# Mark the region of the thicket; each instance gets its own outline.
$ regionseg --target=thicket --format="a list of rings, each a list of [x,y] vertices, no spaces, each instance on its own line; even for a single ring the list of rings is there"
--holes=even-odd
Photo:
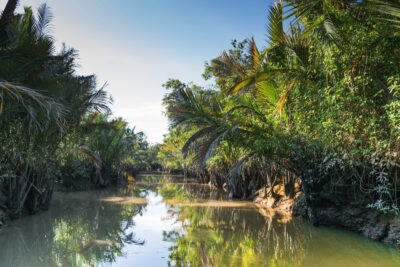
[[[210,182],[218,186],[226,184],[234,197],[248,197],[262,187],[284,183],[288,197],[292,194],[294,181],[301,181],[307,204],[312,209],[322,195],[335,195],[350,201],[361,201],[361,204],[385,212],[399,213],[400,131],[400,71],[399,23],[400,11],[398,1],[300,0],[296,1],[276,1],[270,8],[268,19],[268,44],[261,50],[253,39],[232,42],[232,48],[206,64],[204,78],[215,82],[214,88],[208,89],[171,79],[164,85],[168,91],[164,99],[167,115],[170,121],[170,132],[166,137],[160,153],[161,160],[167,169],[181,168],[205,182]]]
[[[10,217],[17,217],[26,212],[33,213],[41,209],[48,208],[56,182],[70,188],[81,188],[92,185],[105,186],[128,178],[129,174],[147,167],[146,155],[148,146],[144,134],[130,129],[124,120],[112,117],[110,108],[111,98],[102,87],[98,87],[95,76],[81,76],[76,73],[77,51],[65,46],[57,53],[55,48],[54,39],[49,30],[52,14],[46,4],[41,5],[36,13],[29,7],[25,7],[22,14],[15,13],[19,1],[9,0],[1,14],[0,23],[0,224],[5,214]]]

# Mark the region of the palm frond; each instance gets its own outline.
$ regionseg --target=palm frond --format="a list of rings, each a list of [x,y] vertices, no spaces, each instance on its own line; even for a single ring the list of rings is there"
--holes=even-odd
[[[41,94],[37,91],[27,87],[20,85],[4,81],[0,81],[0,116],[5,109],[7,104],[12,105],[12,100],[20,103],[25,110],[26,114],[31,122],[34,122],[35,125],[40,128],[46,123],[50,120],[54,120],[61,129],[65,115],[66,111],[65,107],[53,99],[45,96]],[[45,120],[39,121],[38,112],[46,113]],[[4,102],[7,97],[11,102]]]
[[[325,18],[323,24],[326,31],[329,36],[334,40],[338,40],[340,36],[339,37],[338,30],[331,17],[328,12],[325,16]]]
[[[223,121],[224,124],[230,120],[232,119],[232,117],[236,111],[240,110],[247,111],[246,115],[249,114],[257,116],[259,119],[264,120],[264,115],[255,110],[256,109],[252,106],[246,105],[242,104],[244,105],[239,105],[235,106],[226,112],[224,116]],[[236,127],[232,127],[232,129],[234,128]]]
[[[291,18],[293,17],[297,20],[302,18],[305,17],[309,17],[311,13],[312,14],[321,9],[321,2],[323,1],[317,0],[300,1],[294,0],[285,1],[287,2],[286,8],[287,6],[288,10],[285,15],[285,19]]]
[[[287,6],[288,10],[284,18],[292,20],[293,25],[299,21],[300,21],[305,28],[303,35],[310,34],[318,34],[322,38],[338,45],[342,42],[342,37],[340,33],[339,28],[333,16],[334,12],[331,10],[341,10],[350,6],[354,1],[347,1],[335,0],[329,1],[313,0],[303,1],[289,0]]]
[[[208,160],[213,156],[217,149],[220,143],[228,134],[233,128],[232,129],[224,126],[219,127],[204,138],[202,140],[198,145],[195,156],[199,163],[201,168],[204,168]]]
[[[53,16],[50,10],[50,9],[46,3],[39,5],[38,12],[38,16],[36,20],[35,21],[34,27],[36,34],[37,38],[40,38],[46,35],[48,29],[51,24],[51,23]]]
[[[242,90],[247,88],[252,85],[254,85],[255,81],[255,75],[254,75],[247,78],[236,84],[232,87],[229,90],[228,88],[227,94],[230,95],[234,94]]]
[[[249,47],[250,49],[249,53],[252,57],[252,67],[254,71],[256,71],[260,68],[262,61],[261,56],[255,41],[254,38],[251,38],[250,42],[249,40]]]
[[[84,101],[86,108],[86,112],[91,112],[93,111],[102,113],[103,112],[109,114],[111,114],[111,110],[109,106],[113,101],[111,97],[109,95],[105,90],[107,83],[97,90],[89,91],[87,95],[84,100]]]
[[[271,43],[284,44],[286,41],[286,37],[283,24],[283,8],[281,3],[279,2],[275,2],[273,6],[270,9],[269,15],[268,18],[268,37]]]
[[[187,140],[182,148],[182,152],[186,158],[188,151],[190,147],[194,142],[200,138],[202,138],[211,133],[216,129],[216,126],[209,126],[211,127],[206,127],[201,129],[196,132],[190,137]]]
[[[19,2],[18,0],[8,0],[6,5],[1,15],[0,20],[0,30],[3,34],[4,33],[6,32],[6,28],[9,26],[10,22],[14,15],[14,14]]]
[[[292,79],[288,84],[288,85],[285,91],[281,94],[277,104],[276,107],[275,112],[278,114],[282,114],[282,112],[289,96],[293,89],[294,89],[297,82],[296,79]]]
[[[200,153],[201,160],[200,162],[200,166],[203,167],[205,166],[207,161],[213,156],[217,149],[221,141],[225,138],[228,133],[228,130],[227,130],[217,133],[211,138],[209,140],[204,147],[204,149],[202,149],[203,153]]]
[[[301,65],[306,66],[309,59],[309,50],[311,45],[311,41],[308,34],[303,31],[299,26],[290,26],[289,30],[286,36],[286,41],[284,45],[286,47],[292,52],[292,57],[300,60]]]
[[[374,11],[381,13],[381,14],[390,16],[392,18],[388,18],[386,17],[384,18],[380,17],[379,19],[388,21],[392,23],[396,28],[400,28],[400,3],[395,4],[391,2],[380,0],[369,0],[368,2],[367,0],[368,6],[369,8]]]
[[[191,89],[187,88],[180,88],[173,93],[166,102],[167,106],[167,114],[170,120],[171,124],[175,127],[181,125],[215,125],[216,123],[215,117],[222,109],[221,105],[216,97],[213,97],[202,94],[195,94]]]
[[[33,12],[31,7],[25,7],[24,9],[24,13],[20,19],[18,26],[19,28],[17,32],[18,32],[18,40],[20,44],[29,42],[33,42],[36,39],[34,26],[36,22],[35,19]]]
[[[246,71],[244,67],[238,61],[234,56],[229,54],[228,54],[225,50],[216,60],[221,64],[223,65],[232,72],[232,73],[237,75],[238,77],[242,77],[246,75]]]
[[[82,156],[91,162],[96,168],[96,169],[100,169],[102,165],[102,161],[100,155],[96,152],[90,149],[89,147],[85,146],[79,146],[74,148],[73,147],[73,152],[75,152],[77,154]]]
[[[277,94],[276,85],[275,87],[273,81],[263,81],[265,82],[260,82],[256,84],[257,98],[263,101],[272,105],[276,105],[277,101],[278,101]]]
[[[266,69],[250,75],[245,79],[229,88],[229,90],[227,90],[227,94],[230,95],[234,94],[242,90],[246,89],[250,87],[266,81],[270,79],[280,72],[284,71],[288,71],[289,70],[277,69]]]

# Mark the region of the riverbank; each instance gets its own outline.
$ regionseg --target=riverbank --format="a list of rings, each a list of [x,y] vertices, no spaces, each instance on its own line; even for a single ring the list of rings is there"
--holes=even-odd
[[[316,207],[314,207],[313,219],[315,225],[334,227],[347,230],[358,233],[375,241],[382,242],[398,248],[400,248],[400,217],[392,214],[385,214],[373,209],[367,207],[366,203],[361,201],[349,202],[341,202],[339,196],[332,194],[319,199]],[[293,207],[293,216],[300,216],[309,219],[309,216],[305,200],[303,195]]]
[[[306,219],[311,222],[314,226],[325,226],[338,228],[358,233],[372,240],[385,243],[395,247],[400,248],[400,217],[389,214],[384,214],[376,210],[367,207],[367,203],[361,201],[353,202],[343,198],[343,194],[334,193],[326,194],[322,193],[314,196],[313,210],[307,205],[306,196],[302,192],[300,183],[295,183],[292,196],[286,196],[283,184],[274,185],[273,189],[266,187],[257,191],[252,200],[262,206],[280,213],[284,213],[294,217],[301,217]]]

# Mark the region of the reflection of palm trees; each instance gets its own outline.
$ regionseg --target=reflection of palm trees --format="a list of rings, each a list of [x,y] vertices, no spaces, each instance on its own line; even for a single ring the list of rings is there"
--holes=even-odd
[[[297,221],[293,221],[289,224],[281,224],[271,218],[266,221],[264,217],[259,214],[255,210],[245,209],[215,208],[184,207],[181,211],[181,219],[187,222],[184,226],[185,233],[178,238],[176,245],[172,250],[170,261],[172,266],[260,266],[272,264],[276,266],[301,266],[304,259],[306,243],[310,240],[311,234],[308,230],[307,225]]]
[[[170,213],[178,218],[183,225],[183,233],[173,232],[164,233],[164,237],[174,237],[175,245],[171,250],[169,266],[297,266],[301,266],[305,255],[305,248],[312,236],[307,225],[295,220],[287,224],[280,223],[272,217],[267,218],[253,208],[232,208],[213,206],[209,207],[203,206],[183,206],[179,208],[172,205],[169,209]],[[169,199],[179,196],[179,201],[196,201],[210,199],[224,199],[224,195],[220,191],[202,186],[168,184],[158,188],[161,195]],[[170,192],[175,192],[175,195]]]
[[[19,221],[12,227],[6,228],[0,237],[0,256],[3,266],[95,266],[106,262],[111,263],[115,261],[117,257],[123,255],[123,248],[128,244],[143,244],[144,240],[138,239],[133,231],[134,223],[133,217],[143,212],[145,205],[111,205],[103,203],[98,200],[117,192],[102,191],[98,192],[84,192],[70,195],[64,194],[56,196],[53,207],[48,212],[35,216],[25,218]],[[120,190],[117,195],[131,197],[132,193]]]
[[[379,266],[395,266],[399,266],[400,258],[396,250],[391,251],[379,244],[358,239],[348,233],[321,228],[314,228],[301,220],[295,219],[288,222],[276,216],[265,216],[256,208],[230,208],[226,206],[216,205],[219,201],[214,201],[211,206],[203,205],[178,205],[174,202],[168,206],[171,217],[175,217],[182,226],[182,230],[163,233],[165,239],[176,243],[170,250],[169,266],[189,266],[193,267],[214,266],[319,266],[369,266]],[[167,184],[159,187],[159,191],[162,196],[171,199],[178,196],[180,203],[190,200],[189,204],[199,202],[208,204],[206,195],[211,195],[213,199],[219,199],[221,204],[225,202],[223,196],[207,191],[218,191],[209,187],[203,187],[188,185]],[[176,195],[172,194],[174,188]]]

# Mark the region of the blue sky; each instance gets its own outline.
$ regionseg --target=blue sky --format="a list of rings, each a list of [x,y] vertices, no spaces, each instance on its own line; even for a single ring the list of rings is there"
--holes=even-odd
[[[96,74],[100,84],[108,82],[107,91],[111,93],[114,100],[113,111],[116,116],[122,116],[140,131],[144,131],[151,143],[161,142],[163,134],[167,132],[168,121],[162,114],[161,100],[165,92],[161,85],[169,78],[176,78],[186,82],[191,81],[200,85],[209,86],[201,77],[205,62],[217,56],[224,50],[229,48],[232,39],[240,40],[254,36],[260,46],[266,45],[266,24],[268,9],[273,0],[46,0],[21,0],[20,6],[37,6],[45,1],[50,7],[54,16],[52,30],[59,48],[63,42],[79,51],[80,74]],[[0,0],[0,5],[4,7],[6,0]]]

